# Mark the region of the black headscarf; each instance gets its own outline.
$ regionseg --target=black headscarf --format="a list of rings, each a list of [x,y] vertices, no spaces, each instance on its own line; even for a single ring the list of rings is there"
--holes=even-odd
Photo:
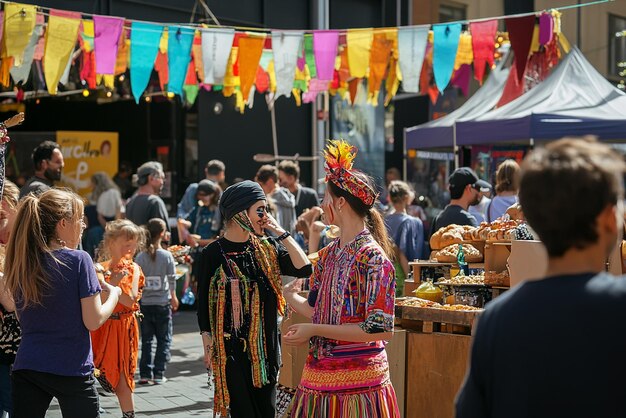
[[[224,191],[219,201],[219,208],[224,220],[230,220],[235,214],[248,209],[255,203],[262,200],[266,200],[266,196],[259,184],[250,180],[246,180],[230,186]]]

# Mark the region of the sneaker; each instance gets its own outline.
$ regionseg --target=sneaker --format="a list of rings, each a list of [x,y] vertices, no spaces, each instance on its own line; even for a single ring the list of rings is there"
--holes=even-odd
[[[164,376],[159,376],[154,378],[154,384],[164,384],[168,379]]]
[[[146,378],[140,378],[138,382],[138,384],[142,385],[146,385],[150,383],[150,379]]]

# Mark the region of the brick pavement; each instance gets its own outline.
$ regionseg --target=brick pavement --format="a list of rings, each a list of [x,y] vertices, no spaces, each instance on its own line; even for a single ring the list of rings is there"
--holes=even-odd
[[[168,380],[164,385],[136,386],[135,395],[136,417],[161,417],[176,418],[199,417],[212,417],[212,410],[213,392],[207,387],[207,375],[202,359],[201,338],[198,331],[195,311],[184,311],[174,314],[174,335],[171,352],[172,358],[166,373]],[[122,416],[117,403],[117,398],[113,396],[100,397],[101,405],[106,411],[101,418],[118,418]],[[62,418],[58,406],[55,402],[51,407],[46,417],[51,418]]]

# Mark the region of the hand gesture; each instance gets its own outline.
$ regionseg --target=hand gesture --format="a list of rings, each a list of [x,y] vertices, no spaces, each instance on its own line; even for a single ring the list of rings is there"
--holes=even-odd
[[[261,228],[267,229],[273,233],[278,236],[282,235],[286,231],[279,225],[278,221],[269,213],[267,211],[261,221]]]
[[[288,283],[283,286],[283,293],[287,294],[291,294],[300,292],[302,290],[302,286],[305,279],[296,279]]]
[[[21,112],[4,121],[4,125],[8,128],[10,128],[21,124],[25,120],[25,116],[23,112]]]
[[[315,325],[309,323],[293,324],[288,328],[288,332],[281,339],[288,345],[296,346],[305,344],[309,342],[310,338],[315,335]]]

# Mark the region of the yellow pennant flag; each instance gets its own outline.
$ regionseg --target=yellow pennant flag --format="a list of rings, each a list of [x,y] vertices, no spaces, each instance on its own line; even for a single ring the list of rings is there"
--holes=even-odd
[[[45,80],[50,94],[56,94],[59,81],[61,76],[64,71],[77,39],[79,25],[81,21],[79,19],[75,19],[52,15],[49,18],[43,62]]]
[[[14,66],[20,66],[22,62],[24,50],[28,44],[35,26],[36,20],[36,6],[16,3],[8,3],[5,5],[4,18],[4,35],[3,40],[5,44],[6,52],[6,57],[14,57]]]
[[[353,77],[362,78],[366,76],[370,57],[370,52],[373,40],[373,29],[349,29],[347,33],[347,51],[350,75]]]
[[[460,35],[456,58],[455,59],[454,70],[458,70],[463,64],[467,64],[471,65],[473,62],[473,57],[472,36],[467,32],[465,32]]]

